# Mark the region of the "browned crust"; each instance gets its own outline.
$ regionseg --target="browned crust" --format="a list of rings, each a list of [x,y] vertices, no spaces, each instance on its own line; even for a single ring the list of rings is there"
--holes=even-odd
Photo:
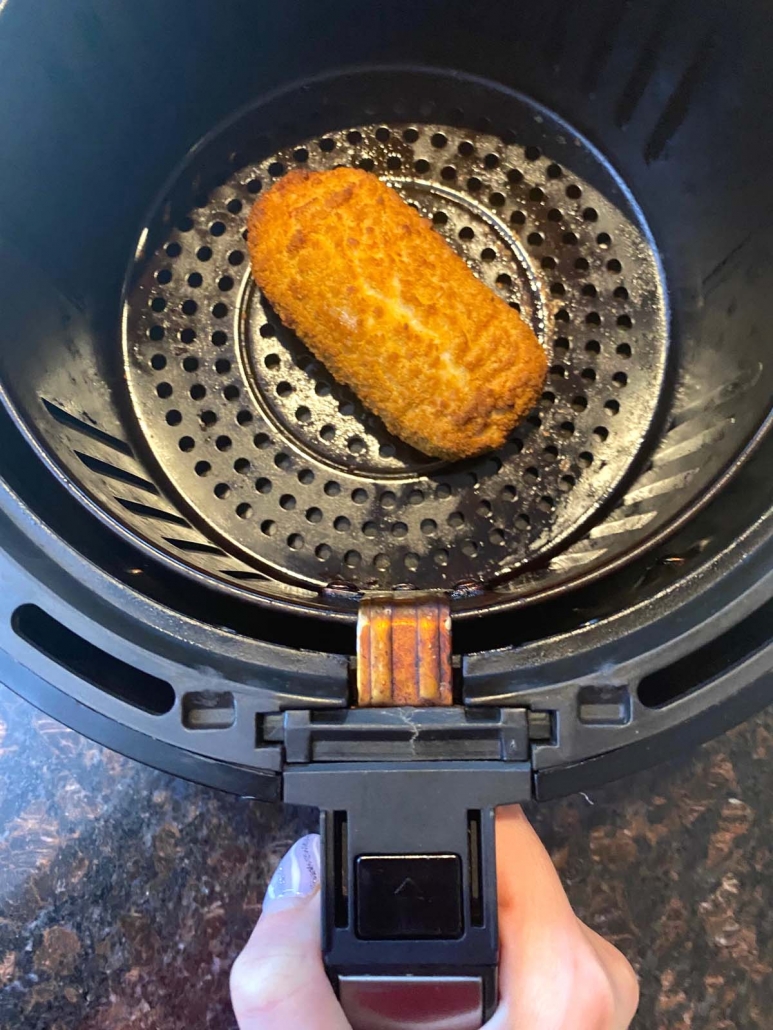
[[[326,172],[291,171],[256,202],[250,215],[248,241],[254,277],[284,322],[295,330],[338,380],[350,386],[395,435],[427,454],[450,459],[462,458],[502,445],[511,429],[538,400],[546,372],[546,357],[533,331],[507,304],[480,281],[421,216],[375,176],[356,169],[340,168]]]

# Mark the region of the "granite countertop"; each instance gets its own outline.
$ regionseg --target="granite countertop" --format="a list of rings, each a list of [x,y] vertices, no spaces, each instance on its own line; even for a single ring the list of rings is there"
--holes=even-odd
[[[228,969],[259,913],[262,894],[273,866],[294,837],[315,827],[314,813],[243,801],[151,770],[96,745],[45,716],[0,686],[0,1027],[36,1030],[157,1030],[236,1027],[228,1000]],[[697,752],[600,790],[530,811],[581,917],[627,952],[642,978],[639,1030],[770,1030],[773,989],[773,911],[769,903],[773,801],[773,711],[767,711]]]

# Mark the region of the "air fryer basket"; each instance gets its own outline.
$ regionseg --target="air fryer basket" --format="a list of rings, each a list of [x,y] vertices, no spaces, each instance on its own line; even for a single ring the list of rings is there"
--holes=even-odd
[[[582,754],[615,749],[661,715],[642,710],[635,686],[667,658],[634,634],[668,617],[661,643],[679,647],[678,611],[725,583],[707,615],[737,622],[764,598],[738,603],[729,579],[763,543],[770,490],[764,471],[772,381],[765,326],[770,202],[757,186],[772,147],[763,126],[771,103],[763,66],[770,31],[760,6],[745,3],[741,18],[713,4],[556,3],[549,14],[516,4],[468,5],[234,4],[67,3],[55,11],[10,0],[0,10],[4,184],[0,199],[3,335],[0,357],[8,517],[24,536],[40,531],[55,572],[40,597],[9,591],[10,654],[35,642],[50,657],[54,650],[29,608],[46,609],[105,654],[107,639],[129,660],[171,687],[169,735],[195,752],[176,662],[190,670],[204,653],[214,683],[237,682],[228,705],[345,704],[352,626],[362,592],[377,587],[434,588],[451,595],[456,647],[465,657],[459,698],[493,705],[498,697],[540,708],[530,690],[555,688],[548,705],[581,713],[577,692],[587,677],[618,693],[617,739],[595,733],[591,706],[577,731]],[[291,166],[330,167],[340,163],[368,167],[424,212],[477,273],[531,321],[551,359],[542,401],[500,451],[457,466],[430,461],[389,436],[280,323],[249,278],[243,232],[250,202]],[[231,758],[232,715],[210,724],[212,755]],[[564,652],[577,655],[577,672],[555,684],[541,670]],[[84,692],[110,678],[83,661],[66,688]],[[8,528],[8,560],[40,577],[37,565]],[[293,686],[287,647],[316,649]],[[552,737],[534,746],[552,766],[566,757]],[[229,666],[227,635],[245,666]],[[754,589],[764,591],[766,567],[760,558]]]

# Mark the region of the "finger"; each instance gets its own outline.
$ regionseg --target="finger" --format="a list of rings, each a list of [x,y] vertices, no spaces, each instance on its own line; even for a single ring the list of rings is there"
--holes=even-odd
[[[519,808],[514,806],[497,812],[497,875],[501,950],[500,971],[500,991],[502,1002],[487,1030],[564,1030],[622,1030],[630,1019],[630,996],[613,989],[608,953],[594,947],[573,911],[546,850]]]
[[[617,948],[589,927],[578,920],[581,931],[595,951],[605,968],[610,980],[616,1001],[615,1009],[617,1022],[613,1024],[612,1030],[627,1030],[638,1008],[640,991],[638,978],[631,964]]]
[[[541,1020],[549,1008],[558,1015],[572,1010],[567,978],[556,978],[556,969],[571,966],[577,933],[575,918],[549,856],[518,806],[511,806],[497,811],[496,842],[500,946],[500,993],[503,1003],[491,1023],[491,1030],[519,1030],[543,1025]],[[546,1030],[553,1027],[544,1020]]]
[[[287,1030],[301,1026],[306,1030],[351,1030],[329,982],[322,963],[320,942],[319,835],[309,835],[296,843],[282,860],[268,888],[262,914],[246,946],[235,962],[231,974],[231,997],[240,1030]]]

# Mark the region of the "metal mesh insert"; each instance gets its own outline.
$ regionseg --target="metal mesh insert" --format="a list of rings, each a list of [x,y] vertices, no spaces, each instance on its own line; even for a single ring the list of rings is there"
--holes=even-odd
[[[126,299],[123,327],[128,386],[141,431],[182,510],[219,544],[261,570],[302,586],[408,586],[446,589],[505,580],[551,555],[586,526],[627,479],[655,416],[665,371],[668,332],[663,283],[645,228],[621,190],[604,193],[539,149],[519,141],[445,125],[373,123],[303,139],[253,165],[235,161],[215,188],[196,197],[187,214],[168,225],[168,208],[159,208],[148,236],[159,243],[137,263]],[[244,232],[249,205],[290,167],[329,168],[354,164],[380,176],[423,213],[480,278],[528,318],[549,354],[550,369],[541,402],[500,450],[453,465],[419,454],[393,437],[277,318],[250,277]],[[596,159],[586,148],[583,162]]]

